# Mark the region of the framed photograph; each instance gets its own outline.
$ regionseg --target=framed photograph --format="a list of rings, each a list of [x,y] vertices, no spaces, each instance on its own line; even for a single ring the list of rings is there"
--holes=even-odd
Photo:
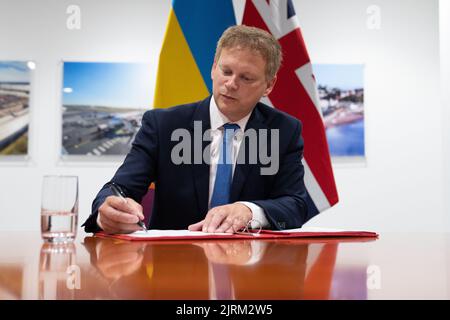
[[[331,157],[365,157],[365,140],[364,103],[364,66],[360,64],[314,64],[313,68],[316,79],[325,128]]]
[[[69,62],[63,62],[62,124],[62,145],[61,152],[62,156],[76,156],[101,157],[126,155],[130,149],[135,136],[141,125],[143,113],[151,108],[154,86],[152,82],[152,70],[148,64],[134,63]]]
[[[29,108],[30,100],[30,92],[31,72],[34,67],[34,62],[18,61],[0,61],[0,157],[9,156],[24,156],[28,155],[28,139],[30,116]]]

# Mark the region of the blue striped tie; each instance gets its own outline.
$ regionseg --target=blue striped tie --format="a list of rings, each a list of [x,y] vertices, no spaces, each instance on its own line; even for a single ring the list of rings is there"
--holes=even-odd
[[[240,128],[237,124],[232,124],[228,123],[223,125],[224,130],[221,151],[219,159],[217,166],[216,176],[213,193],[211,200],[210,206],[211,208],[222,205],[228,204],[230,201],[230,195],[232,179],[232,160],[231,155],[233,138],[236,130]]]

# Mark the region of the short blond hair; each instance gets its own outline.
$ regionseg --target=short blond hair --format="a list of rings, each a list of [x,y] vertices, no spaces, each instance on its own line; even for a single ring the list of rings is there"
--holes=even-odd
[[[233,48],[238,47],[247,48],[251,50],[256,51],[262,56],[266,63],[266,70],[265,70],[267,81],[273,79],[281,66],[282,58],[282,52],[280,44],[273,35],[259,28],[242,25],[236,25],[226,29],[218,41],[215,54],[214,61],[217,62],[223,48]]]

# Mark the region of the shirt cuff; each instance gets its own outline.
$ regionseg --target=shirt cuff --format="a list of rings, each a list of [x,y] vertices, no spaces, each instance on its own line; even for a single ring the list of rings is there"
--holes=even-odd
[[[96,223],[97,227],[97,228],[101,229],[98,231],[103,231],[103,227],[102,227],[100,222],[99,219],[99,213],[97,213]]]
[[[265,214],[264,209],[257,205],[251,202],[244,201],[240,201],[237,203],[240,203],[248,207],[252,212],[252,219],[256,221],[251,221],[251,228],[254,229],[258,229],[260,225],[261,227],[262,228],[266,228],[270,227],[270,224]],[[259,222],[260,224],[257,223]]]

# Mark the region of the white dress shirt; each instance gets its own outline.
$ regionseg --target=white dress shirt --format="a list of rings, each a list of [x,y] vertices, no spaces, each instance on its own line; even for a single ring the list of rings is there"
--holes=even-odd
[[[211,159],[209,185],[209,197],[208,206],[210,209],[210,203],[214,189],[217,167],[220,155],[220,147],[223,135],[223,125],[227,123],[235,123],[241,128],[236,131],[233,141],[232,151],[231,155],[232,159],[232,173],[234,177],[235,166],[238,153],[244,134],[245,127],[250,117],[251,112],[246,116],[238,121],[234,122],[230,121],[223,113],[221,113],[216,104],[214,97],[212,95],[210,102],[210,111],[211,133],[212,141],[210,147]],[[260,222],[262,227],[267,227],[270,225],[263,209],[259,206],[253,203],[244,201],[238,201],[247,206],[253,213],[252,219]],[[258,224],[252,221],[251,228],[257,228]]]

